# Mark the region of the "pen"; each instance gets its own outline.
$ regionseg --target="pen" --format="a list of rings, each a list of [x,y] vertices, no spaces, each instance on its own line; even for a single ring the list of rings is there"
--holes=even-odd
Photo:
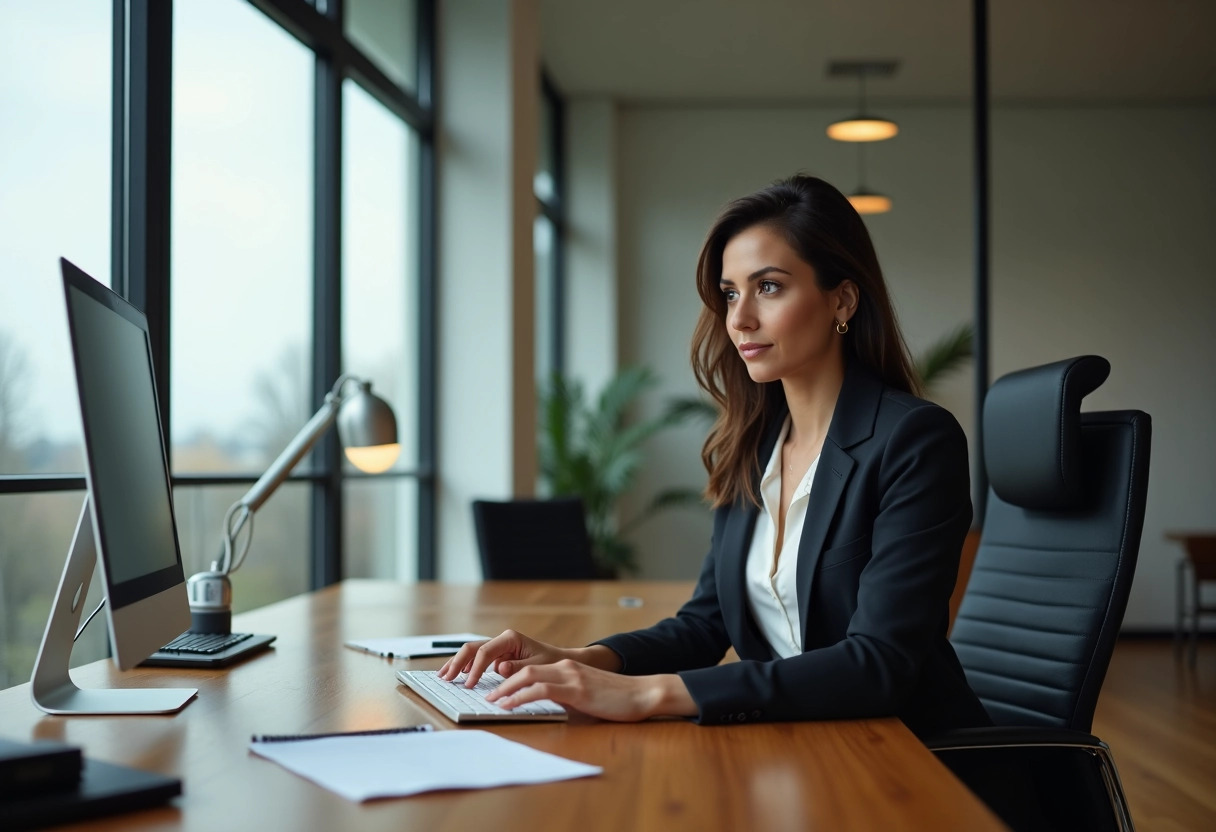
[[[459,648],[464,646],[468,642],[464,640],[454,641],[437,640],[432,642],[432,648]]]
[[[428,724],[394,728],[344,732],[339,732],[312,734],[286,735],[254,735],[250,738],[252,743],[267,742],[280,742],[306,740],[337,737],[382,735],[417,732],[428,732],[433,730],[433,726]]]

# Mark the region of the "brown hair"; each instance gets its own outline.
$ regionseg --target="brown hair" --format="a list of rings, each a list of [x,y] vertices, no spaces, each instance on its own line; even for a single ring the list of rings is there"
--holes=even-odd
[[[744,230],[762,224],[781,232],[792,249],[814,269],[819,287],[828,292],[847,278],[857,285],[859,301],[844,338],[845,364],[860,363],[892,388],[918,395],[919,386],[866,225],[851,204],[837,189],[819,178],[797,175],[728,204],[711,227],[698,260],[697,287],[703,305],[692,340],[692,366],[699,385],[715,400],[720,413],[703,446],[702,458],[710,477],[704,494],[715,508],[743,499],[759,506],[753,479],[760,473],[759,446],[764,427],[787,406],[781,381],[759,383],[752,381],[725,327],[726,301],[720,287],[723,250],[729,241]]]

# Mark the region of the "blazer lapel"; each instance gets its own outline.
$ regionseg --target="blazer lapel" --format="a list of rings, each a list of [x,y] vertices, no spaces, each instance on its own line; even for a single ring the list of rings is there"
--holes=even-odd
[[[798,551],[797,575],[799,608],[805,639],[814,580],[828,533],[856,463],[854,459],[846,450],[872,436],[883,389],[882,381],[854,362],[847,369],[813,482]]]
[[[824,442],[817,470],[814,477],[804,525],[798,549],[797,575],[799,612],[804,632],[809,618],[808,614],[813,583],[828,531],[855,464],[854,459],[829,439]]]
[[[746,596],[746,563],[759,511],[758,507],[745,500],[740,500],[730,509],[718,550],[720,554],[719,573],[719,600],[724,622],[740,657],[744,659],[763,659],[772,657],[771,651],[749,612]],[[763,469],[772,451],[786,417],[783,410],[766,428],[759,447],[760,468],[755,477],[754,486],[758,493]]]
[[[723,620],[728,632],[733,634],[732,641],[741,649],[737,650],[741,658],[755,658],[754,654],[747,656],[745,646],[755,637],[755,626],[750,615],[746,599],[746,581],[745,568],[753,530],[758,516],[758,508],[745,501],[740,501],[729,512],[719,550],[721,557],[719,568],[719,597]]]

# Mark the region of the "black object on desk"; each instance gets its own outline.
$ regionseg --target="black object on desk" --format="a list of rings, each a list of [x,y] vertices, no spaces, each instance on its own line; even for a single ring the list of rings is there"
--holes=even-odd
[[[272,635],[261,635],[242,633],[216,634],[203,634],[187,632],[142,661],[140,666],[215,668],[228,666],[249,656],[266,650],[276,637]]]
[[[79,781],[57,788],[46,788],[19,796],[6,795],[0,799],[0,827],[9,832],[38,828],[157,806],[181,794],[182,786],[178,779],[85,758],[78,771]]]
[[[82,756],[79,748],[53,742],[26,743],[0,739],[0,802],[46,791],[76,787],[80,780],[82,765]],[[0,817],[5,816],[0,803]]]

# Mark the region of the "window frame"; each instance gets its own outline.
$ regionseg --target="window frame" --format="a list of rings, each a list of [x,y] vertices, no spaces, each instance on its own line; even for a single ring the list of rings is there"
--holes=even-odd
[[[342,111],[342,81],[349,77],[419,136],[418,277],[416,334],[418,434],[403,441],[417,441],[419,461],[414,468],[373,475],[343,471],[339,441],[331,430],[319,441],[312,470],[291,473],[290,481],[312,483],[311,584],[314,590],[342,579],[343,482],[350,478],[410,478],[418,481],[418,580],[436,578],[435,526],[436,516],[436,418],[435,317],[436,184],[434,142],[435,38],[435,0],[416,0],[417,82],[413,92],[396,84],[345,36],[343,0],[326,0],[321,11],[298,0],[244,0],[314,52],[314,232],[312,400],[319,404],[341,373]],[[114,290],[147,315],[166,449],[170,446],[170,245],[173,0],[113,0],[112,218],[111,267]],[[0,475],[0,495],[84,490],[87,484],[82,474]],[[217,475],[171,472],[172,486],[252,485],[262,473]]]
[[[566,205],[566,189],[564,165],[565,149],[565,100],[546,70],[542,69],[540,78],[541,88],[541,107],[548,106],[552,113],[548,134],[540,137],[541,141],[549,144],[553,166],[553,194],[547,199],[537,194],[538,213],[550,221],[554,229],[549,276],[550,286],[549,330],[550,334],[549,353],[549,366],[554,373],[565,376],[566,306],[565,236],[567,231]]]

